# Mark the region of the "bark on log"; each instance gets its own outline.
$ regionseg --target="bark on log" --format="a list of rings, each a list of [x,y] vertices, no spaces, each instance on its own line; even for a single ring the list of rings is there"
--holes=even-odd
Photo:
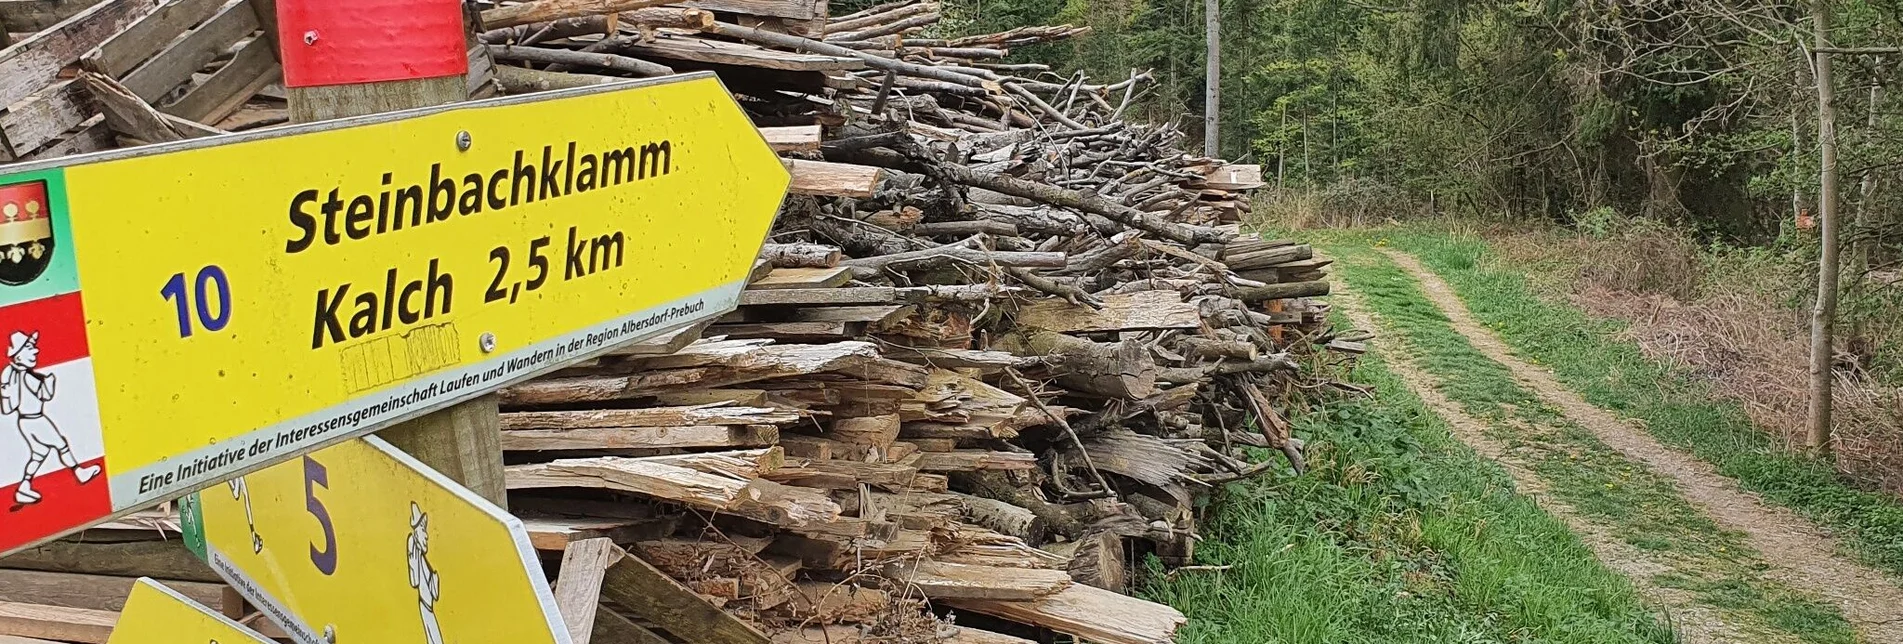
[[[1046,331],[1033,331],[1027,335],[1022,333],[1007,336],[999,342],[1000,347],[1019,355],[1061,357],[1067,373],[1058,379],[1059,384],[1072,390],[1114,398],[1139,399],[1156,393],[1157,368],[1149,351],[1142,343],[1133,340],[1112,344],[1101,344],[1077,337]]]
[[[530,23],[544,22],[589,15],[604,15],[667,4],[675,0],[541,0],[534,2],[504,6],[481,12],[482,24],[490,29],[494,29]]]
[[[672,68],[643,60],[618,55],[543,48],[502,45],[485,45],[495,59],[570,65],[620,71],[643,77],[658,77],[675,73]]]
[[[1257,302],[1271,300],[1322,296],[1330,293],[1330,283],[1325,281],[1310,281],[1273,284],[1265,286],[1234,289],[1233,297],[1246,302]]]
[[[829,268],[837,266],[841,260],[842,254],[839,248],[817,244],[795,243],[789,244],[769,243],[764,245],[759,257],[771,263],[776,267],[787,268]]]

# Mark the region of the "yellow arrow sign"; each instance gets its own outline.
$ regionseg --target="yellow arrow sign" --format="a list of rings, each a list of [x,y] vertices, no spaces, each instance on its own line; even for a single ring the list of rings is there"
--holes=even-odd
[[[505,642],[513,644],[567,644],[568,637],[525,530],[519,520],[373,436],[341,443],[200,492],[185,513],[186,544],[200,553],[217,573],[302,644]]]
[[[790,180],[783,166],[719,82],[703,74],[340,121],[91,158],[0,175],[0,415],[21,429],[0,439],[0,553],[444,406],[604,350],[731,310]]]
[[[147,577],[137,581],[106,644],[272,644],[270,640],[166,587]]]

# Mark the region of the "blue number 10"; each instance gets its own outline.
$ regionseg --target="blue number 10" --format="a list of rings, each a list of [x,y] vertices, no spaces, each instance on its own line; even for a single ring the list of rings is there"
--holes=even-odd
[[[211,332],[217,332],[226,327],[230,319],[231,309],[231,298],[228,280],[222,268],[209,264],[197,273],[192,296],[187,295],[185,276],[181,273],[174,274],[159,292],[167,300],[175,304],[180,338],[190,337],[194,330],[191,321],[191,313],[195,310],[198,325]],[[212,298],[208,297],[208,288],[216,288],[216,314],[212,312]]]

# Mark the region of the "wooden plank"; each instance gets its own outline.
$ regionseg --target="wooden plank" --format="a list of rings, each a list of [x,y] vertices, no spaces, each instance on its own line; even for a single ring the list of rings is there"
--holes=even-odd
[[[791,342],[821,342],[852,339],[863,335],[865,325],[861,323],[841,322],[770,322],[766,323],[750,323],[718,324],[709,328],[711,332],[738,338],[766,338]]]
[[[275,57],[275,50],[270,40],[260,37],[245,43],[227,64],[175,102],[160,108],[164,112],[199,122],[217,122],[243,106],[257,92],[281,79],[282,69]]]
[[[0,137],[4,137],[5,151],[10,159],[18,159],[55,140],[95,115],[90,97],[79,84],[72,80],[62,80],[46,87],[19,101],[0,114]]]
[[[62,643],[47,640],[9,635],[0,635],[0,644],[60,644]]]
[[[145,101],[133,95],[124,87],[107,76],[91,72],[81,72],[80,81],[85,84],[106,117],[108,126],[121,135],[137,139],[145,143],[165,143],[182,140],[186,138],[171,126],[160,113],[155,110]]]
[[[819,151],[822,134],[822,127],[818,125],[767,127],[759,128],[762,135],[775,152],[802,151]]]
[[[793,423],[802,417],[797,413],[766,407],[701,405],[686,407],[660,407],[633,409],[613,409],[537,412],[513,412],[501,414],[503,430],[649,427],[664,428],[691,425],[735,425]]]
[[[618,355],[627,356],[672,354],[700,339],[707,326],[712,324],[714,320],[703,320],[686,327],[649,339],[624,345],[612,350],[603,355]]]
[[[727,324],[747,322],[781,321],[794,322],[844,322],[877,323],[889,322],[907,317],[916,312],[915,305],[882,305],[822,307],[798,307],[789,312],[757,307],[741,309],[720,319],[720,323]]]
[[[54,541],[0,558],[0,569],[35,570],[131,577],[147,576],[156,578],[218,583],[223,582],[207,565],[186,549],[181,539],[104,542]]]
[[[4,21],[5,27],[13,33],[32,33],[42,31],[62,21],[95,4],[99,0],[0,0],[0,21]]]
[[[591,640],[593,644],[673,644],[673,643],[614,611],[612,607],[604,605],[597,613]]]
[[[827,17],[828,3],[824,0],[692,0],[681,4],[688,6],[714,11],[760,16],[787,18],[799,20],[823,19]]]
[[[854,305],[891,303],[896,298],[895,291],[890,287],[846,287],[848,288],[742,291],[739,304],[745,306],[770,305]]]
[[[1062,632],[1100,644],[1166,644],[1174,641],[1175,632],[1187,621],[1183,614],[1171,607],[1081,584],[1074,584],[1064,591],[1033,601],[1011,601],[947,599],[942,602],[951,606]]]
[[[1159,330],[1166,329],[1199,329],[1203,321],[1196,305],[1184,303],[1177,292],[1158,290],[1101,297],[1103,307],[1099,309],[1073,305],[1061,299],[1047,298],[1033,302],[1020,309],[1016,320],[1020,326],[1039,328],[1062,333]]]
[[[116,78],[120,78],[163,49],[188,29],[213,17],[226,0],[174,0],[163,5],[85,55],[82,61],[88,69]]]
[[[675,38],[650,41],[626,40],[617,43],[615,50],[624,54],[675,61],[690,61],[702,63],[784,71],[805,71],[812,72],[857,70],[865,68],[865,61],[856,58],[776,51],[750,45],[692,38]]]
[[[683,640],[700,644],[766,644],[768,640],[764,634],[708,602],[688,588],[637,557],[624,556],[608,568],[602,582],[602,595]]]
[[[864,198],[873,196],[882,175],[881,169],[876,167],[798,159],[781,159],[791,174],[790,192],[794,194],[841,197]]]
[[[109,611],[121,611],[137,578],[42,571],[0,569],[0,601],[38,604],[59,607]],[[166,580],[167,586],[206,606],[219,606],[223,598],[225,584]]]
[[[1033,600],[1063,591],[1073,584],[1067,572],[1060,570],[1007,568],[919,560],[888,565],[885,569],[887,576],[917,588],[930,600],[958,598],[1015,601]]]
[[[50,159],[111,149],[116,147],[115,137],[111,129],[105,124],[103,116],[94,116],[72,133],[25,157],[32,160]]]
[[[122,83],[144,101],[155,103],[197,71],[231,48],[233,44],[260,29],[257,16],[250,6],[241,0],[233,0],[203,24],[152,57],[149,61],[123,76]]]
[[[565,549],[553,594],[556,604],[573,644],[590,644],[600,603],[602,582],[607,569],[626,554],[609,539],[595,538],[572,543]]]
[[[48,606],[13,602],[0,602],[0,635],[8,635],[58,640],[88,644],[105,644],[118,618],[118,612]]]
[[[749,283],[747,288],[751,290],[782,289],[811,289],[840,287],[852,280],[854,272],[850,267],[841,266],[829,268],[775,268],[763,278]]]
[[[921,453],[917,466],[921,471],[936,472],[976,471],[987,470],[1031,470],[1037,467],[1036,455],[1030,453],[990,451],[986,450],[955,450],[948,452],[933,452]]]
[[[627,449],[735,447],[775,446],[780,436],[779,427],[772,425],[750,425],[740,426],[702,425],[677,427],[619,427],[556,429],[520,429],[504,430],[501,440],[504,451]]]
[[[608,538],[618,542],[623,542],[654,538],[671,533],[679,521],[673,516],[638,518],[579,517],[550,517],[531,515],[519,517],[528,532],[532,546],[539,551],[562,552],[570,543],[595,538]]]
[[[9,106],[31,95],[57,80],[62,69],[156,8],[149,0],[104,0],[45,30],[36,33],[0,51],[0,105]]]

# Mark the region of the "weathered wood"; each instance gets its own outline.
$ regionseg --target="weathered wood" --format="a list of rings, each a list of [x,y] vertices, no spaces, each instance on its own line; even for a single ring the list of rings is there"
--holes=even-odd
[[[703,425],[674,427],[605,427],[562,429],[517,429],[503,430],[500,443],[504,451],[688,448],[772,446],[779,441],[779,429],[772,425],[748,425],[740,426]]]
[[[133,137],[148,143],[165,143],[182,140],[187,138],[171,126],[157,110],[109,77],[90,72],[82,72],[79,79],[88,89],[106,117],[107,125],[122,135]]]
[[[96,115],[83,123],[72,133],[59,138],[25,157],[34,160],[42,160],[112,149],[116,147],[114,134],[110,128],[105,125],[103,115]]]
[[[775,268],[765,277],[747,284],[749,289],[806,289],[831,288],[842,286],[851,280],[854,275],[853,270],[847,267],[833,267],[829,268]]]
[[[714,11],[759,16],[786,18],[801,20],[825,19],[827,15],[827,2],[823,0],[690,0],[681,4]]]
[[[173,88],[190,79],[192,74],[229,49],[232,44],[258,30],[260,26],[256,15],[248,4],[240,1],[224,7],[213,17],[123,77],[122,81],[132,92],[148,102],[155,102]]]
[[[782,305],[849,305],[890,303],[897,300],[895,290],[890,287],[850,287],[852,288],[742,291],[739,304],[743,306]]]
[[[947,599],[945,603],[955,607],[1066,633],[1100,644],[1167,644],[1174,641],[1175,632],[1188,620],[1174,608],[1082,584],[1074,584],[1063,591],[1037,600],[1020,602],[987,600]]]
[[[671,533],[677,526],[676,516],[668,515],[646,518],[566,518],[529,515],[520,517],[529,535],[532,547],[539,551],[562,552],[572,543],[589,539],[608,538],[618,543],[654,537]],[[531,503],[538,506],[547,503]]]
[[[1130,294],[1106,296],[1100,299],[1103,308],[1078,306],[1055,298],[1036,301],[1020,309],[1017,317],[1019,325],[1066,333],[1179,329],[1197,329],[1203,324],[1197,306],[1181,302],[1181,295],[1171,291],[1145,291]]]
[[[485,395],[440,411],[392,426],[377,434],[392,445],[455,480],[469,490],[502,507],[507,507],[506,485],[501,465],[500,426],[497,410],[498,398],[493,395]]]
[[[934,472],[956,472],[990,470],[1030,470],[1037,468],[1037,458],[1035,454],[1020,452],[1007,452],[984,450],[961,450],[945,452],[921,453],[917,466],[921,471]]]
[[[670,0],[536,0],[531,2],[503,6],[483,11],[481,15],[483,25],[490,30],[531,23],[544,22],[581,16],[604,15],[667,4]]]
[[[1044,331],[1008,335],[1000,340],[998,347],[1019,355],[1056,356],[1061,359],[1066,373],[1057,380],[1063,386],[1079,391],[1112,397],[1136,399],[1150,396],[1156,392],[1157,368],[1149,350],[1139,342],[1127,341],[1114,344],[1101,344],[1059,333]]]
[[[851,267],[857,276],[863,279],[876,276],[885,271],[930,270],[960,265],[1019,267],[1063,267],[1067,259],[1066,254],[1055,252],[1031,252],[993,251],[954,244],[915,251],[844,260],[842,266]]]
[[[828,428],[827,437],[842,443],[875,449],[878,454],[884,454],[891,449],[899,434],[901,423],[899,414],[883,415],[837,419]]]
[[[710,453],[641,458],[605,457],[586,459],[567,459],[541,464],[508,466],[507,470],[510,489],[559,488],[606,489],[654,497],[705,510],[726,512],[770,524],[795,527],[837,520],[841,508],[816,490],[784,486],[754,477],[778,467],[763,467],[756,461],[767,456],[778,459],[778,449],[744,452]]]
[[[790,193],[821,196],[865,198],[873,196],[883,172],[875,167],[799,159],[781,159],[791,175]]]
[[[502,44],[504,45],[485,45],[487,52],[497,60],[516,61],[589,67],[628,73],[640,77],[658,77],[675,73],[671,67],[635,58],[611,54]]]
[[[1233,297],[1248,302],[1257,302],[1269,300],[1324,296],[1330,292],[1330,283],[1325,281],[1312,281],[1275,284],[1258,287],[1235,288]]]
[[[1046,536],[1046,528],[1042,519],[1031,510],[994,499],[958,493],[957,497],[965,507],[972,521],[987,528],[1034,543],[1042,542]],[[929,451],[948,453],[951,449]]]
[[[16,33],[33,33],[45,30],[89,7],[97,4],[98,0],[0,0],[0,18],[7,30]]]
[[[495,69],[495,77],[501,92],[509,95],[591,86],[615,82],[623,80],[615,77],[587,74],[547,71],[511,66],[500,66]]]
[[[791,72],[805,71],[810,72],[845,71],[865,68],[864,62],[856,58],[777,51],[744,44],[688,38],[660,39],[645,41],[629,38],[618,38],[606,47],[621,54],[648,58]]]
[[[138,578],[56,572],[0,569],[0,601],[36,604],[58,607],[111,611],[120,611]],[[223,598],[224,584],[169,580],[164,580],[166,586],[207,606],[219,606]]]
[[[106,0],[81,11],[0,51],[0,106],[9,106],[54,82],[66,66],[78,61],[80,57],[156,9],[150,0]]]
[[[655,407],[635,409],[611,409],[534,412],[509,412],[501,415],[502,430],[646,427],[678,427],[692,425],[734,425],[790,423],[800,420],[799,414],[773,408],[736,406],[701,405],[685,407]]]
[[[604,605],[597,611],[591,644],[673,644],[671,641],[619,614],[610,606]]]
[[[709,31],[713,33],[755,43],[788,49],[834,56],[860,58],[870,67],[946,82],[976,87],[995,88],[995,83],[979,78],[931,66],[901,61],[830,44],[818,40],[718,22]],[[705,7],[705,0],[697,4]]]
[[[1087,534],[1073,543],[1077,543],[1066,570],[1074,581],[1110,591],[1120,593],[1127,592],[1129,575],[1123,537],[1113,532],[1105,530]]]
[[[49,639],[87,644],[105,644],[119,618],[118,612],[48,606],[13,602],[0,602],[0,635],[6,635]]]
[[[600,602],[603,580],[606,570],[627,554],[608,539],[596,538],[572,543],[565,549],[553,593],[556,605],[573,644],[591,644]]]
[[[1060,592],[1074,584],[1068,574],[1059,570],[1019,569],[937,562],[925,560],[890,564],[885,569],[887,576],[918,588],[928,599],[973,599],[1013,601],[1032,600]]]
[[[760,257],[781,268],[830,268],[838,265],[842,254],[839,248],[817,244],[795,243],[791,244],[777,243],[768,243],[763,245]],[[774,143],[776,137],[784,140],[794,135],[782,131],[801,128],[762,128],[761,132],[777,149],[780,144]],[[815,139],[817,136],[818,126],[811,126]]]
[[[128,577],[148,577],[212,583],[222,583],[222,579],[187,549],[179,539],[168,540],[104,541],[82,541],[65,540],[53,541],[0,558],[0,568]]]
[[[116,78],[124,75],[155,54],[162,50],[182,33],[215,15],[226,0],[177,0],[163,5],[104,42],[95,50],[85,55],[82,62],[88,69]]]
[[[910,2],[882,11],[837,18],[828,23],[825,30],[828,35],[862,29],[876,25],[887,24],[917,15],[936,12],[941,10],[936,2]]]
[[[602,596],[624,607],[686,641],[710,644],[765,644],[768,640],[762,633],[709,603],[691,590],[637,557],[625,556],[608,568],[602,582]]]
[[[0,137],[4,137],[6,158],[11,159],[21,158],[51,142],[96,114],[96,108],[82,83],[75,80],[62,80],[34,93],[0,113]]]

